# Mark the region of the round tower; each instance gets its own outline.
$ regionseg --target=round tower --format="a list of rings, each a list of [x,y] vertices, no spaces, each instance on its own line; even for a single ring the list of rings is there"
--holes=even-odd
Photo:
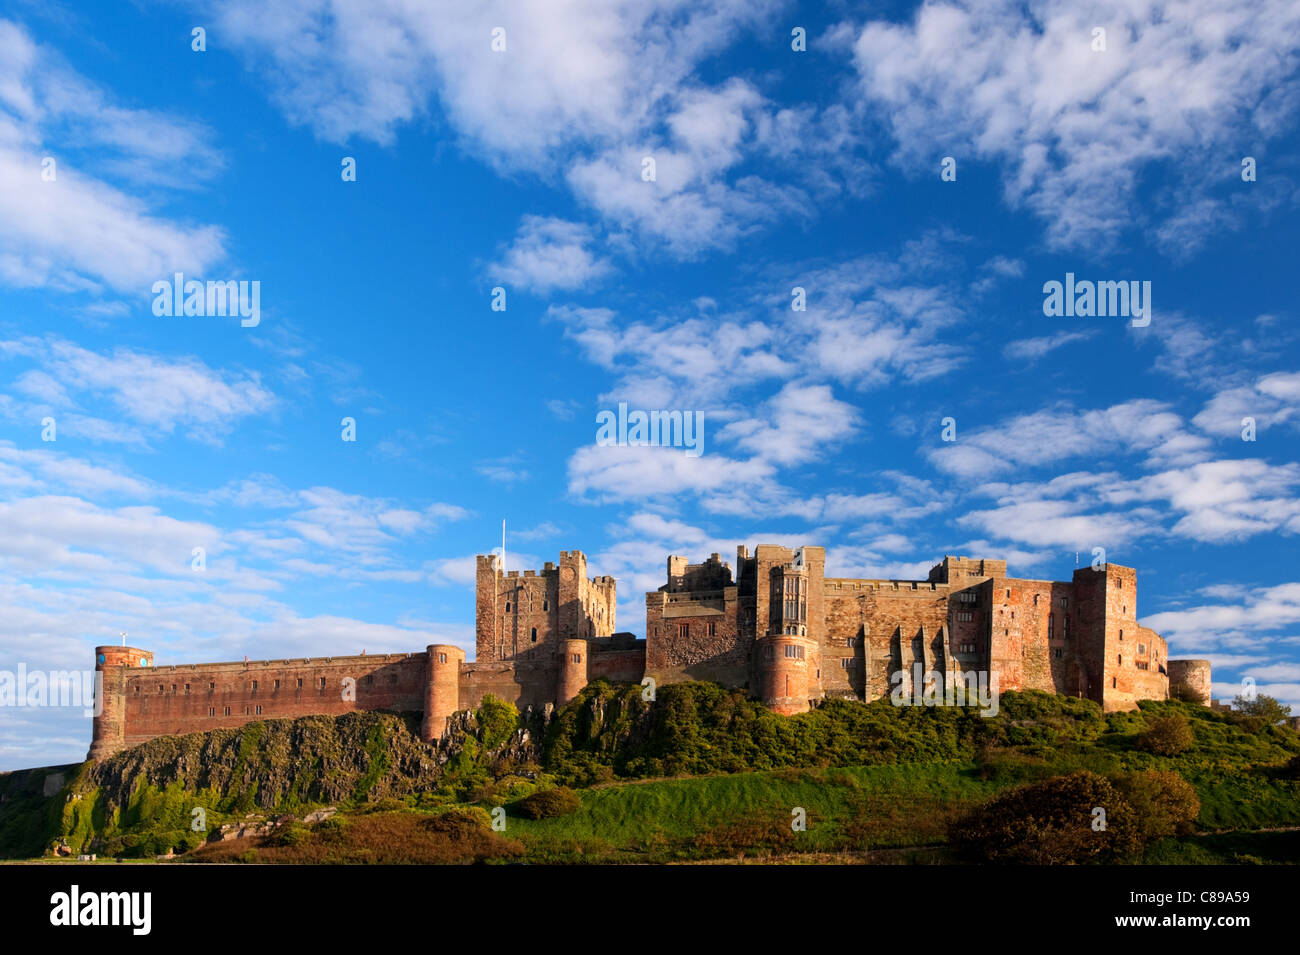
[[[573,699],[588,682],[587,676],[589,645],[586,640],[570,638],[563,641],[563,654],[559,673],[556,700],[557,706],[563,706]]]
[[[1210,661],[1201,659],[1168,660],[1169,696],[1210,706],[1212,690]]]
[[[126,730],[126,682],[131,670],[152,667],[153,653],[139,648],[120,646],[100,646],[95,648],[96,669],[96,689],[95,714],[92,721],[92,742],[87,757],[98,762],[125,748]]]
[[[428,645],[427,650],[427,662],[424,712],[421,735],[425,742],[435,742],[439,740],[446,728],[448,719],[459,709],[460,666],[465,660],[465,651],[452,645]]]
[[[822,696],[819,672],[819,650],[817,641],[791,634],[774,634],[756,640],[754,652],[755,676],[752,693],[772,710],[783,715],[792,715],[810,710],[810,700]]]

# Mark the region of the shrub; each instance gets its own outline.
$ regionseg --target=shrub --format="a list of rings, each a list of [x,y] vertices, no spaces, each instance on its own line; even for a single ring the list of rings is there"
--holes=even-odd
[[[514,704],[487,693],[480,704],[477,714],[477,719],[480,729],[482,746],[485,751],[495,750],[509,741],[518,726],[519,714]]]
[[[1175,835],[1190,835],[1193,831],[1193,823],[1200,811],[1200,801],[1194,788],[1177,773],[1166,771],[1142,771],[1118,775],[1113,778],[1113,783],[1135,812],[1135,822],[1144,843]]]
[[[514,805],[520,815],[532,819],[553,818],[576,811],[580,805],[580,800],[576,793],[566,787],[558,787],[534,793]]]
[[[1131,806],[1105,777],[1084,770],[1025,786],[997,798],[959,819],[948,830],[953,847],[963,855],[989,862],[1023,864],[1070,864],[1094,861],[1108,861],[1133,854],[1141,848],[1141,836]],[[1095,808],[1105,810],[1105,829],[1096,829]]]
[[[1194,736],[1189,721],[1185,715],[1173,714],[1151,720],[1146,731],[1140,734],[1137,739],[1137,746],[1141,749],[1161,756],[1174,756],[1186,750],[1193,744]]]

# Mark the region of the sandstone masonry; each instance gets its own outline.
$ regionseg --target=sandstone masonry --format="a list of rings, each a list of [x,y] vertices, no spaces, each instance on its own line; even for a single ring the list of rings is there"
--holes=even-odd
[[[824,577],[825,548],[759,545],[752,554],[742,545],[733,568],[716,553],[698,565],[670,555],[665,585],[646,595],[646,637],[615,631],[615,579],[587,576],[586,554],[568,550],[539,570],[502,572],[496,555],[476,558],[476,660],[454,645],[431,644],[424,652],[155,667],[152,652],[130,647],[97,647],[96,665],[103,673],[104,705],[94,724],[90,757],[97,760],[155,737],[239,726],[252,720],[367,710],[423,712],[423,738],[438,740],[455,711],[475,708],[488,692],[524,708],[566,704],[592,679],[620,682],[708,680],[743,688],[780,714],[796,714],[829,696],[868,701],[889,695],[895,674],[935,673],[944,684],[970,672],[997,672],[999,690],[1035,689],[1093,699],[1107,711],[1134,708],[1139,700],[1178,696],[1210,704],[1210,667],[1205,660],[1168,660],[1165,639],[1137,623],[1136,571],[1114,564],[1076,570],[1068,583],[1007,577],[1006,561],[947,556],[921,581]]]

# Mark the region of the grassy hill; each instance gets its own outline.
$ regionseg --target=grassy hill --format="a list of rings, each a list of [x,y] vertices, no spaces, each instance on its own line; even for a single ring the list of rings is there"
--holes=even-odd
[[[1300,736],[1290,730],[1176,701],[1144,703],[1139,712],[1104,714],[1092,702],[1034,692],[1004,693],[995,718],[960,707],[914,708],[831,700],[809,713],[786,718],[713,683],[662,686],[654,703],[642,700],[640,687],[590,685],[546,726],[521,727],[512,706],[489,699],[477,713],[459,716],[447,746],[420,742],[416,716],[370,713],[259,722],[234,730],[155,740],[94,766],[66,767],[68,782],[50,798],[36,792],[48,772],[0,775],[0,856],[32,857],[62,842],[73,852],[148,857],[174,849],[188,859],[267,861],[661,861],[804,854],[805,858],[855,857],[881,861],[948,861],[948,825],[1014,788],[1081,770],[1110,777],[1138,771],[1171,771],[1192,785],[1199,800],[1195,834],[1161,840],[1143,850],[1148,862],[1293,861],[1299,857],[1300,781],[1295,778]],[[1191,728],[1184,749],[1169,756],[1143,749],[1141,735],[1171,715]],[[527,818],[527,797],[559,786],[577,791],[576,809],[553,818]],[[305,825],[302,817],[324,805],[340,810],[324,823]],[[243,824],[259,834],[220,842],[220,832]],[[800,810],[807,823],[801,832],[791,827]],[[501,806],[495,831],[490,812]]]

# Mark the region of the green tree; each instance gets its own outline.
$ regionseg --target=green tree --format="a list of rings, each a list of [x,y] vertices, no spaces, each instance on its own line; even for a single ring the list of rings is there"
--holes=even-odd
[[[1291,714],[1291,706],[1282,704],[1274,697],[1260,694],[1256,695],[1251,699],[1239,694],[1234,698],[1233,703],[1234,710],[1249,716],[1264,718],[1265,725],[1275,725],[1285,720]]]

